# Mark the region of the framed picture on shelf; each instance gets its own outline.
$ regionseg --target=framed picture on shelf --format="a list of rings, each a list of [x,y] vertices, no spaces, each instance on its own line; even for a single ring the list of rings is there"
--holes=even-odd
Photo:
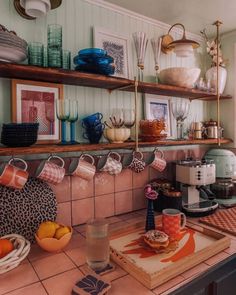
[[[145,94],[145,119],[150,120],[158,119],[159,120],[164,119],[166,130],[167,137],[171,137],[171,123],[170,108],[170,104],[169,99],[161,98],[155,95]]]
[[[28,123],[32,122],[39,123],[38,139],[38,143],[55,143],[60,141],[60,128],[59,121],[56,114],[56,99],[63,99],[63,85],[59,84],[39,82],[22,80],[16,80],[12,79],[12,122],[19,123]]]
[[[103,28],[95,27],[93,29],[93,43],[94,47],[99,48],[101,48],[107,51],[108,55],[112,56],[114,58],[115,70],[114,76],[119,77],[126,78],[130,78],[131,74],[130,71],[129,48],[128,37],[121,35],[119,35]]]

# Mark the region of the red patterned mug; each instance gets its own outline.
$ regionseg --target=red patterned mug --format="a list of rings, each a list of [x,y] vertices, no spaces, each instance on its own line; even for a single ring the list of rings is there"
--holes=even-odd
[[[36,177],[42,180],[53,184],[56,184],[61,183],[65,175],[64,162],[64,161],[61,157],[55,156],[51,156],[45,161],[41,163],[40,164],[36,172]],[[53,159],[59,159],[61,163],[61,166],[60,166],[56,164],[51,161]]]
[[[153,155],[152,161],[150,165],[152,167],[157,170],[161,172],[165,169],[166,165],[167,164],[165,159],[164,158],[164,154],[161,150],[157,149],[155,149]]]
[[[91,155],[87,154],[82,154],[77,161],[72,161],[69,167],[69,172],[71,175],[80,177],[88,181],[92,179],[94,176],[96,171],[96,167],[94,164],[94,159]]]
[[[23,159],[17,158],[13,158],[6,164],[1,165],[0,168],[0,184],[3,185],[17,189],[22,189],[26,182],[27,182],[29,174],[28,175],[27,168],[27,164]],[[24,168],[23,169],[19,168],[14,165],[10,164],[15,161],[19,161],[23,163],[24,164]]]
[[[181,230],[182,229],[185,227],[186,223],[186,218],[185,214],[176,209],[164,209],[162,212],[162,227],[164,232],[172,238],[173,238],[177,237]]]

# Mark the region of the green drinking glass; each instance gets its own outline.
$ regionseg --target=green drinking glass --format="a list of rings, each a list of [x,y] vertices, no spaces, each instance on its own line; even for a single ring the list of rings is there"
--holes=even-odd
[[[39,66],[43,66],[43,53],[44,47],[42,43],[36,42],[32,42],[28,44],[28,64],[33,65]]]
[[[68,50],[63,50],[62,53],[62,68],[65,69],[71,69],[71,52]]]
[[[48,25],[48,47],[61,48],[62,48],[62,26],[57,24],[50,24],[52,25]]]

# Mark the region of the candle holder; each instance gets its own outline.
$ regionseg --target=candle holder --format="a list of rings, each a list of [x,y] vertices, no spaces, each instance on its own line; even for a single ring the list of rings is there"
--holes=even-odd
[[[135,32],[134,34],[133,32],[133,36],[137,57],[138,75],[138,79],[139,81],[143,81],[144,62],[146,51],[148,40],[145,33],[143,32]]]

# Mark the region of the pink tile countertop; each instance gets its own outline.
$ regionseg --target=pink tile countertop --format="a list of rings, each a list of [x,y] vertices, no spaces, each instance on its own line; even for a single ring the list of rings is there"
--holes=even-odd
[[[48,253],[40,249],[36,244],[32,245],[30,254],[17,268],[7,273],[0,275],[0,295],[6,294],[11,295],[70,295],[73,285],[83,276],[87,273],[87,266],[85,263],[85,225],[75,227],[72,239],[70,243],[62,252],[54,254]],[[108,293],[110,295],[128,295],[132,294],[141,295],[157,295],[159,294],[166,295],[195,278],[217,263],[231,255],[236,253],[236,237],[229,236],[232,238],[230,247],[200,264],[187,271],[152,290],[148,289],[117,265],[114,271],[103,276],[106,280],[110,281],[112,286]],[[144,220],[146,212],[145,210],[135,212],[108,218],[111,230],[119,228],[129,224],[134,221],[139,221]],[[190,219],[190,222],[197,223],[197,219]]]

